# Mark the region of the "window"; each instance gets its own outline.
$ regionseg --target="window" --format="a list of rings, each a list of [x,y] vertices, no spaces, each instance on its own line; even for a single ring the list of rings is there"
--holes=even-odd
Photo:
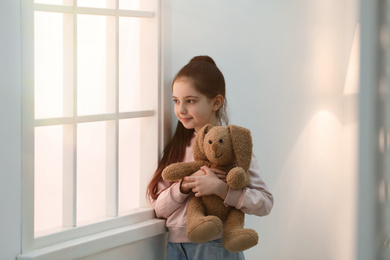
[[[159,114],[159,69],[158,0],[148,1],[130,0],[23,0],[22,4],[23,108],[23,168],[24,180],[23,225],[23,251],[29,250],[119,226],[126,225],[153,217],[151,210],[141,210],[149,207],[145,197],[145,187],[156,167],[158,158]]]

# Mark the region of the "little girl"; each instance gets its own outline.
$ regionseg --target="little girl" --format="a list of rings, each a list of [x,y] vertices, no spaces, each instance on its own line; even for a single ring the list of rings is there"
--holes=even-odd
[[[205,166],[179,182],[171,183],[163,181],[161,174],[164,168],[172,163],[193,161],[192,144],[193,139],[197,132],[206,124],[218,125],[229,124],[226,112],[225,82],[222,73],[217,67],[213,59],[207,56],[196,56],[180,70],[174,79],[172,88],[175,114],[179,120],[173,137],[164,150],[163,156],[153,177],[148,186],[147,193],[151,200],[156,213],[157,217],[166,219],[166,224],[168,232],[167,260],[184,259],[204,260],[210,259],[217,260],[244,259],[243,253],[232,253],[222,247],[222,231],[214,240],[201,244],[191,243],[186,236],[186,219],[188,202],[192,196],[201,196],[214,194],[222,198],[226,206],[232,206],[247,214],[253,214],[259,216],[264,216],[270,213],[273,205],[273,197],[261,177],[256,159],[253,155],[250,170],[251,180],[249,185],[243,189],[239,190],[230,189],[226,182],[226,173],[216,169],[211,169]]]

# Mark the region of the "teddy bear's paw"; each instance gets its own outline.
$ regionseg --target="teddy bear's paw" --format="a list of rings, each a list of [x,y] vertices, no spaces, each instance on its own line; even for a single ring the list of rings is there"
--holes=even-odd
[[[214,216],[207,216],[199,219],[193,225],[189,225],[187,228],[187,236],[190,241],[196,243],[203,243],[211,240],[221,232],[222,228],[222,222],[218,217]]]
[[[178,181],[182,179],[182,178],[187,175],[182,173],[184,172],[180,169],[178,162],[177,164],[172,164],[166,167],[162,172],[162,176],[165,181]]]
[[[244,169],[240,167],[236,167],[229,171],[229,172],[226,179],[227,183],[231,188],[236,189],[241,189],[245,187],[249,184],[250,178],[249,173],[244,170]]]
[[[258,243],[258,239],[259,239],[257,232],[251,229],[239,229],[241,230],[237,230],[231,231],[226,234],[224,234],[223,239],[223,244],[224,248],[231,252],[240,252],[248,249],[254,246]]]

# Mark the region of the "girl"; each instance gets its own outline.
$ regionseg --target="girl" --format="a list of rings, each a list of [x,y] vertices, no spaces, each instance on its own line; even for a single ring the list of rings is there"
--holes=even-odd
[[[219,170],[209,168],[205,166],[190,176],[185,177],[181,182],[169,183],[164,181],[161,174],[164,168],[172,163],[193,161],[192,144],[193,139],[197,132],[206,124],[218,125],[229,124],[226,112],[225,82],[222,73],[217,67],[213,59],[207,56],[196,56],[180,70],[174,79],[172,88],[175,114],[179,120],[173,137],[164,150],[163,156],[153,177],[147,188],[147,193],[151,200],[156,213],[157,217],[166,219],[166,225],[169,231],[168,238],[167,256],[168,260],[181,259],[211,259],[215,260],[222,259],[244,259],[243,253],[232,253],[223,248],[221,242],[222,232],[212,241],[202,244],[191,243],[186,236],[186,218],[188,202],[192,196],[201,196],[215,194],[224,199],[225,205],[234,207],[247,214],[262,216],[269,214],[273,205],[273,197],[261,177],[257,163],[256,158],[252,157],[250,173],[251,177],[250,185],[241,190],[234,190],[229,188],[226,182],[226,174]]]

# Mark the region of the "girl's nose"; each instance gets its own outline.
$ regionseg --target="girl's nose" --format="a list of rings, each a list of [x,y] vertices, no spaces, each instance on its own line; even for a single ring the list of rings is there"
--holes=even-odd
[[[187,112],[186,108],[184,104],[180,104],[179,111],[179,113],[184,114]]]

